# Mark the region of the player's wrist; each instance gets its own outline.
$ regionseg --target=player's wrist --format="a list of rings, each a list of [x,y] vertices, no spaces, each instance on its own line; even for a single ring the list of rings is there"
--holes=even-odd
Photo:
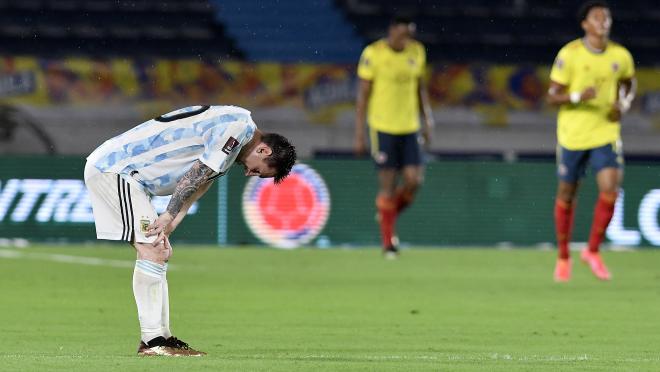
[[[569,99],[572,104],[577,104],[581,102],[582,98],[582,93],[580,92],[573,92],[569,94]]]
[[[618,110],[623,114],[627,113],[630,109],[631,108],[631,104],[628,102],[623,101],[618,104]]]
[[[164,213],[159,216],[164,220],[168,222],[166,223],[169,224],[174,220],[174,217],[170,211],[165,211]]]

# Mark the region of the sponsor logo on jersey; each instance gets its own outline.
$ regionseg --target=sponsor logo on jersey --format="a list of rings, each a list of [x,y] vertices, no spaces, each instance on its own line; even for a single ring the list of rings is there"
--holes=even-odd
[[[318,235],[326,224],[330,209],[330,197],[326,184],[320,175],[310,167],[304,164],[296,164],[287,178],[280,185],[275,185],[272,179],[251,178],[243,191],[243,213],[246,223],[254,234],[265,243],[278,248],[291,249],[308,243]]]

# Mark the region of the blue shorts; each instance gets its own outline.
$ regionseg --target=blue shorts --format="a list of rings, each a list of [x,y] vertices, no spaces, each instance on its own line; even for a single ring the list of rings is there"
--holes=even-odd
[[[422,152],[418,137],[418,133],[414,133],[402,135],[393,135],[374,130],[370,130],[372,156],[378,168],[391,168],[400,169],[406,166],[417,166],[422,164]]]
[[[581,178],[585,176],[587,163],[590,163],[592,169],[596,173],[605,168],[622,168],[624,164],[622,152],[622,147],[619,141],[599,147],[585,150],[569,150],[558,145],[557,148],[557,172],[559,179],[566,182],[575,183]]]

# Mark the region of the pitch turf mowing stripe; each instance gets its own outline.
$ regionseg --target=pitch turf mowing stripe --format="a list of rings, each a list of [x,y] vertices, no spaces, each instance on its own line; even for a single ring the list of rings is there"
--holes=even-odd
[[[0,258],[17,259],[25,259],[42,260],[63,263],[79,264],[84,265],[101,266],[125,268],[133,268],[135,265],[135,261],[126,261],[122,260],[106,259],[94,257],[75,256],[59,254],[51,254],[31,252],[27,252],[5,249],[0,249]],[[167,270],[171,270],[175,266],[169,265]]]
[[[458,354],[438,355],[419,355],[415,356],[405,355],[344,355],[322,354],[293,356],[289,355],[264,355],[258,354],[242,355],[235,355],[226,359],[276,359],[299,360],[316,360],[341,361],[349,359],[355,361],[493,361],[500,360],[525,361],[562,362],[562,361],[571,362],[587,361],[598,358],[589,357],[588,355],[578,355],[574,356],[562,355],[516,355],[494,353],[487,355],[462,355]],[[660,358],[634,358],[634,361],[657,362]],[[627,358],[621,361],[627,361]]]

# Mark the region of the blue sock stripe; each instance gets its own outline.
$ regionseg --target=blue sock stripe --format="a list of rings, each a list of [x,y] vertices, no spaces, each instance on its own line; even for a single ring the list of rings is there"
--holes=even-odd
[[[162,274],[136,266],[136,270],[146,275],[151,276],[157,278],[161,278],[162,276]]]
[[[141,263],[155,270],[159,271],[163,271],[164,269],[163,265],[158,264],[154,262],[146,260],[140,260]]]
[[[136,268],[137,271],[147,275],[150,276],[157,278],[162,278],[162,274],[155,272],[151,270],[147,270],[143,268],[137,267]]]
[[[146,273],[150,273],[155,275],[158,276],[162,276],[164,272],[163,267],[164,266],[145,260],[137,260],[136,263],[136,267]]]

